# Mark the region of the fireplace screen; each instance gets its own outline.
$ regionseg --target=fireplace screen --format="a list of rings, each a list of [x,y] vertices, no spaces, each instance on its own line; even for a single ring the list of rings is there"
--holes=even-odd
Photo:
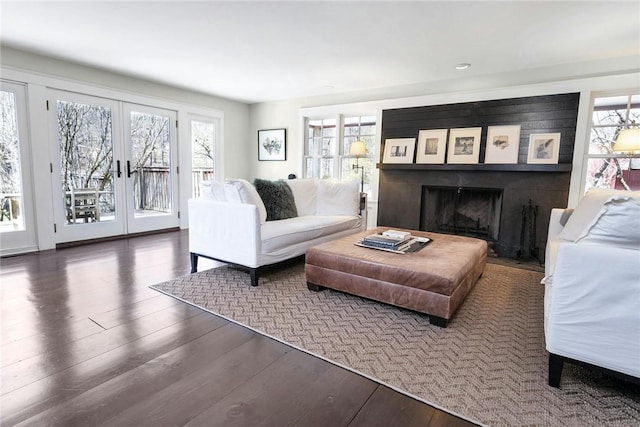
[[[459,187],[434,187],[424,186],[423,191],[423,204],[422,229],[427,231],[463,235],[482,238],[491,241],[498,241],[502,199],[502,189],[471,188]]]

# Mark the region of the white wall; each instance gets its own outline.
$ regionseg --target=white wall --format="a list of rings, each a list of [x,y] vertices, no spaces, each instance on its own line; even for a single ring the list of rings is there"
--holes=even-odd
[[[254,177],[277,178],[287,177],[285,172],[294,170],[300,172],[304,139],[301,117],[306,116],[318,116],[356,111],[377,114],[379,118],[383,109],[423,106],[553,94],[576,92],[581,94],[574,152],[574,157],[569,200],[569,206],[575,206],[583,191],[584,152],[588,145],[589,113],[590,102],[594,93],[630,90],[640,91],[640,73],[637,68],[631,71],[625,71],[604,76],[571,79],[530,84],[523,83],[511,86],[500,86],[499,82],[487,80],[473,84],[468,82],[459,84],[464,90],[440,92],[433,86],[423,88],[426,93],[418,93],[410,97],[392,97],[376,100],[370,100],[370,95],[365,93],[352,94],[351,99],[347,101],[343,93],[332,98],[341,104],[331,104],[332,97],[306,98],[263,103],[251,105],[251,132],[272,127],[285,127],[289,128],[288,151],[298,157],[288,156],[287,167],[254,160],[250,175]],[[406,93],[403,88],[397,93]],[[383,128],[378,125],[378,132]],[[513,83],[513,79],[505,81]]]
[[[223,133],[220,137],[223,155],[222,169],[224,174],[221,178],[236,176],[248,176],[251,166],[247,161],[250,110],[247,104],[134,78],[4,47],[0,51],[0,70],[2,79],[26,84],[31,148],[31,162],[34,182],[42,184],[50,182],[49,164],[50,142],[47,115],[44,107],[48,88],[52,88],[175,110],[181,119],[188,117],[189,113],[207,114],[220,119]],[[51,185],[35,185],[34,196],[38,249],[43,250],[55,247],[56,239],[53,229],[53,196]],[[190,153],[190,141],[179,128],[179,153]],[[186,205],[188,185],[181,186],[180,211],[186,213]],[[180,159],[181,170],[190,170],[190,159],[187,154]],[[180,226],[187,227],[187,215],[181,215]]]

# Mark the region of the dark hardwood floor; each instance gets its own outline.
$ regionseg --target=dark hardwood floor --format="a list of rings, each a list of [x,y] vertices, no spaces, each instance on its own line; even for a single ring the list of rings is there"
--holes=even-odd
[[[1,379],[0,416],[2,425],[117,426],[174,426],[258,426],[467,426],[472,424],[351,372],[152,290],[147,286],[189,273],[188,236],[186,230],[72,247],[0,259],[1,319]],[[202,258],[199,270],[212,267],[213,263]]]

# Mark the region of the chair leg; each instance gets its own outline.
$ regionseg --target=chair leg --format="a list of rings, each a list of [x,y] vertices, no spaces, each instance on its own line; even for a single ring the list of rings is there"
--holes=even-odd
[[[554,354],[549,354],[549,370],[548,385],[559,389],[562,371],[564,362],[563,358]]]
[[[198,256],[198,255],[194,253],[190,253],[190,259],[191,269],[191,273],[193,273],[197,272]]]

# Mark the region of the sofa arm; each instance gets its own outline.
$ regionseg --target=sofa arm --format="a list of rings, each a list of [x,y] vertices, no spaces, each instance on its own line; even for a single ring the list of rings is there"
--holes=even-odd
[[[546,348],[550,353],[563,356],[634,376],[640,378],[640,267],[640,250],[595,244],[564,242],[559,245],[553,276],[545,309],[546,325]]]
[[[261,250],[261,234],[258,209],[255,205],[223,202],[205,198],[197,198],[188,200],[189,234],[189,251],[193,253],[249,267],[258,267],[258,261]]]

